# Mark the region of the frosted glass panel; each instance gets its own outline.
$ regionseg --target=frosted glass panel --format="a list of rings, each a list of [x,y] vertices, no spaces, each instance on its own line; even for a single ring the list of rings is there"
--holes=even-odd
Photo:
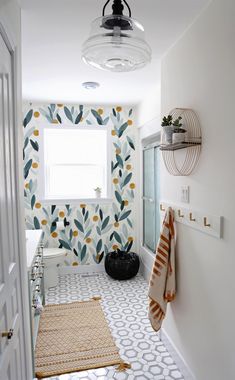
[[[156,211],[156,218],[155,216],[156,224],[156,242],[157,244],[160,234],[160,206],[159,202],[160,198],[160,150],[157,148],[155,148],[155,197],[156,203],[155,201]]]
[[[152,203],[148,201],[144,201],[144,243],[150,250],[155,251],[156,245],[156,240],[155,242],[156,237],[155,224],[155,203]]]
[[[155,252],[157,243],[159,238],[160,230],[160,215],[159,210],[160,188],[160,153],[159,149],[155,146],[147,149],[143,151],[143,212],[144,216],[143,239],[144,245],[152,251]]]
[[[144,166],[143,170],[144,174],[144,188],[143,190],[144,196],[153,199],[154,197],[154,187],[155,189],[154,180],[154,176],[155,178],[154,172],[155,168],[154,167],[154,150],[153,148],[144,151],[144,160],[143,158]]]

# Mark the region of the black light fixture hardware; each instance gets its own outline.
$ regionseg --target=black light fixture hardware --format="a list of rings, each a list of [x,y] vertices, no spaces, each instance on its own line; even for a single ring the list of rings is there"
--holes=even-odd
[[[110,0],[108,0],[104,6],[103,11],[102,13],[103,17],[102,27],[106,29],[113,30],[116,26],[116,28],[120,28],[120,30],[132,30],[132,22],[128,20],[131,18],[131,10],[128,4],[125,0],[113,0],[113,4],[112,7],[113,11],[112,15],[109,15],[105,16],[105,10]],[[129,12],[129,16],[128,17],[123,15],[124,7],[122,1],[124,2]]]
[[[123,16],[123,13],[124,7],[122,3],[122,1],[123,1],[128,9],[129,13],[129,17],[131,18],[131,11],[130,7],[127,2],[126,0],[114,0],[112,7],[113,11],[113,15],[118,15]],[[107,0],[103,8],[102,16],[104,17],[105,15],[105,10],[107,6],[111,0]]]
[[[151,61],[151,49],[145,40],[144,35],[144,29],[142,25],[131,17],[131,10],[129,5],[126,0],[113,0],[112,9],[112,14],[105,15],[107,7],[111,0],[107,0],[103,6],[102,17],[96,18],[92,23],[90,37],[84,42],[82,50],[82,57],[85,63],[100,69],[118,72],[131,71],[141,68]],[[128,12],[128,16],[124,14],[125,7]]]

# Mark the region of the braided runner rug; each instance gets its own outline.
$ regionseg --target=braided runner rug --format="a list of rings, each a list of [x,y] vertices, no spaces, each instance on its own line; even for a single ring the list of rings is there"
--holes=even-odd
[[[57,375],[118,364],[122,362],[117,348],[112,337],[101,306],[98,300],[90,300],[92,301],[76,302],[64,304],[46,305],[41,315],[35,353],[35,370],[37,378],[42,378]]]

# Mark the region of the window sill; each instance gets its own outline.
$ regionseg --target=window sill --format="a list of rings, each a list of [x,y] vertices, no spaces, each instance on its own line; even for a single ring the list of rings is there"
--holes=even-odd
[[[72,205],[91,204],[108,204],[113,202],[113,199],[111,198],[85,198],[81,199],[41,199],[41,202],[46,205]]]

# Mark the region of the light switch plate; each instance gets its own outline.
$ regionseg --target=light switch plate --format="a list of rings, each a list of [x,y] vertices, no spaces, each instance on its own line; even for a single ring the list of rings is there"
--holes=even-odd
[[[189,203],[189,186],[181,186],[181,202],[185,203]]]

